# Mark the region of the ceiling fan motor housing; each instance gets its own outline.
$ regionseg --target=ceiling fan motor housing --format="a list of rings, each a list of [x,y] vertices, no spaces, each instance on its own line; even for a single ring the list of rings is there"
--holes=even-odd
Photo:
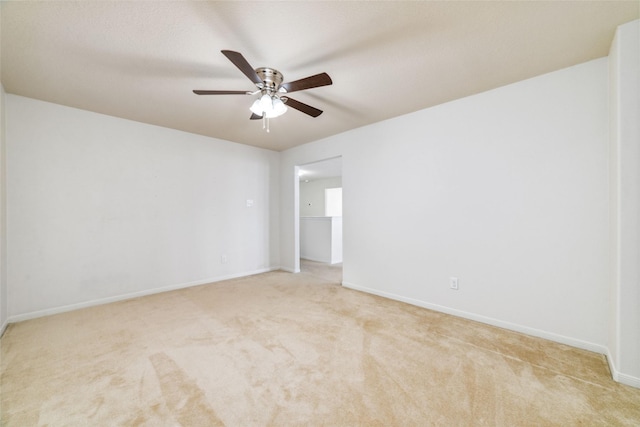
[[[278,90],[283,81],[283,75],[279,71],[272,68],[265,67],[260,68],[254,69],[263,82],[263,86],[261,89],[271,95],[275,94]]]

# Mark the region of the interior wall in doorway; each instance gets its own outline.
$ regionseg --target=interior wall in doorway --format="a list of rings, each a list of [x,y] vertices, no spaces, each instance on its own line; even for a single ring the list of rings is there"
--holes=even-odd
[[[311,216],[325,216],[325,190],[329,188],[338,188],[342,187],[342,177],[332,177],[334,178],[329,178],[306,182],[302,180],[299,187],[300,195],[300,217]]]

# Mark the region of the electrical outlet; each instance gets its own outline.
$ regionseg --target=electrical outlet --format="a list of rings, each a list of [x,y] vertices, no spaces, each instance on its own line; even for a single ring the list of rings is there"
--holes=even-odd
[[[458,278],[456,277],[450,277],[450,289],[457,290],[459,289]]]
[[[224,255],[221,255],[221,262],[222,264],[226,264],[228,262],[228,258],[226,254],[222,254]]]

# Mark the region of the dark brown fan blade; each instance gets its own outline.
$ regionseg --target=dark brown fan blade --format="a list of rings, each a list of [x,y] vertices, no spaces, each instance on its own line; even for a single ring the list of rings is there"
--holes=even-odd
[[[255,120],[262,119],[263,117],[254,113],[253,112],[250,118],[250,120]]]
[[[285,104],[297,110],[309,115],[313,117],[317,117],[324,112],[323,111],[298,101],[289,97],[286,97]]]
[[[194,93],[198,95],[243,95],[250,94],[250,92],[244,91],[240,91],[220,90],[193,90]]]
[[[222,50],[221,52],[241,71],[253,82],[257,84],[261,84],[262,82],[261,78],[258,75],[253,68],[243,56],[238,52],[227,50]]]
[[[285,89],[289,93],[293,92],[322,86],[331,85],[332,81],[330,77],[327,73],[322,73],[305,78],[291,82],[284,83],[280,87]]]

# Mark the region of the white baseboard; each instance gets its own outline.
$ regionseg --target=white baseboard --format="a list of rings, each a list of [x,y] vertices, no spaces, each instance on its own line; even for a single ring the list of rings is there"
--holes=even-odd
[[[615,381],[635,388],[639,388],[640,390],[640,378],[621,373],[617,371],[611,373]]]
[[[501,320],[443,306],[378,290],[357,285],[347,282],[342,282],[343,286],[349,288],[403,302],[413,305],[456,316],[502,328],[549,340],[590,351],[607,355],[608,349],[604,346],[557,334]]]
[[[300,258],[306,260],[316,262],[331,264],[331,260],[324,259],[306,256],[302,256],[301,254]]]
[[[620,383],[636,388],[640,388],[640,378],[629,375],[619,372],[616,366],[614,359],[608,350],[606,356],[610,371],[612,376],[614,380]]]
[[[613,359],[608,348],[605,346],[569,337],[516,324],[447,307],[429,303],[423,301],[353,284],[348,282],[342,282],[343,286],[348,288],[407,303],[413,305],[464,318],[530,335],[605,355],[613,379],[620,383],[640,389],[640,378],[619,372],[616,367]]]
[[[280,269],[279,267],[271,267],[252,271],[222,276],[184,283],[130,293],[78,303],[15,315],[9,317],[7,323],[13,323],[40,317],[61,313],[94,306],[106,304],[123,300],[175,290],[212,283],[269,272]]]
[[[0,324],[0,337],[1,339],[3,335],[9,323],[9,322],[8,318],[1,326]]]

